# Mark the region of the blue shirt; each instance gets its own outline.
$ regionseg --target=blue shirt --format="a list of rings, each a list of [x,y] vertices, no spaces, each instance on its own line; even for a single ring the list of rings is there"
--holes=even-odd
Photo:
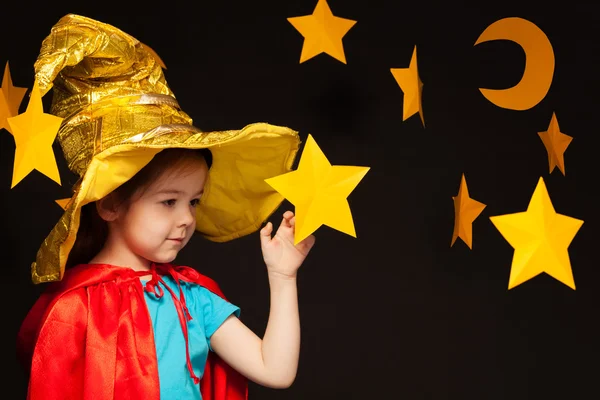
[[[160,399],[192,399],[201,400],[200,390],[191,377],[186,362],[186,344],[178,314],[172,297],[169,291],[159,281],[158,285],[162,288],[164,293],[162,297],[158,298],[152,293],[144,291],[146,301],[153,326],[158,366],[160,393]],[[185,301],[192,319],[187,322],[190,357],[193,369],[197,377],[202,378],[210,347],[210,337],[231,314],[240,315],[240,309],[202,286],[192,283],[180,281]],[[162,278],[175,294],[179,298],[179,290],[173,278],[164,274]],[[146,280],[141,280],[144,286]]]

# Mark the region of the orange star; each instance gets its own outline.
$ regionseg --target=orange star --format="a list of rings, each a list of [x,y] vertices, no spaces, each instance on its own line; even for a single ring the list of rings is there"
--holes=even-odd
[[[64,210],[66,210],[69,203],[72,199],[73,198],[65,198],[61,199],[58,199],[54,201]]]
[[[326,0],[319,0],[312,15],[288,18],[287,20],[300,32],[305,39],[303,45],[300,59],[300,63],[312,58],[322,53],[325,53],[346,64],[342,40],[345,35],[354,25],[356,21],[334,16]]]
[[[455,219],[454,230],[451,245],[452,247],[458,237],[460,237],[467,245],[472,250],[472,222],[476,219],[486,206],[486,205],[470,198],[464,174],[463,173],[457,197],[452,197],[454,201],[455,215]]]
[[[12,81],[8,60],[5,69],[1,88],[0,89],[0,129],[5,129],[12,133],[6,119],[18,115],[19,108],[23,98],[28,88],[14,87]]]
[[[561,172],[565,175],[564,153],[572,140],[572,137],[560,132],[559,126],[554,111],[547,131],[542,132],[538,132],[538,134],[542,140],[548,154],[549,164],[549,173],[552,173],[553,169],[558,166]]]
[[[420,79],[418,72],[417,59],[417,47],[415,46],[410,63],[408,68],[392,68],[391,71],[394,77],[404,94],[403,111],[403,122],[407,119],[418,112],[424,128],[425,126],[422,105],[422,90],[423,84]]]
[[[63,119],[43,112],[41,93],[36,82],[33,87],[28,106],[25,112],[14,117],[7,119],[14,137],[16,145],[11,189],[35,169],[52,179],[60,185],[60,177],[52,146]]]

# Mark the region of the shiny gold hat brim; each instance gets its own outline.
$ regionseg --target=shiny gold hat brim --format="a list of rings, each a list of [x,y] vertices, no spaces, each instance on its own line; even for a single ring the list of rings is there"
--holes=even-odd
[[[85,204],[101,199],[139,172],[160,151],[167,148],[210,149],[212,156],[212,163],[204,194],[197,209],[197,230],[203,237],[216,242],[225,242],[257,231],[264,222],[281,204],[284,199],[266,183],[265,179],[289,172],[299,150],[300,142],[297,132],[288,128],[262,123],[255,123],[238,130],[211,132],[195,131],[193,126],[163,127],[170,133],[153,135],[110,147],[93,158],[63,215],[43,243],[31,268],[33,282],[38,283],[62,280],[67,259],[76,239],[81,208]]]

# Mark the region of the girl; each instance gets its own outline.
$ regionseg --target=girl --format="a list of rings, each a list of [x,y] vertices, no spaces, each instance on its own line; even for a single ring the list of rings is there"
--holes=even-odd
[[[283,201],[267,189],[263,179],[288,171],[297,151],[297,134],[285,128],[256,123],[239,131],[204,133],[193,127],[189,118],[179,108],[165,81],[156,56],[138,41],[114,27],[84,17],[69,15],[60,20],[44,43],[36,65],[36,80],[43,93],[54,83],[53,113],[64,118],[58,137],[70,168],[82,177],[62,218],[43,244],[32,267],[33,281],[52,283],[30,311],[19,333],[19,348],[30,372],[28,398],[33,399],[246,399],[247,379],[272,388],[289,388],[297,372],[300,339],[296,279],[297,271],[314,243],[314,235],[294,246],[294,214],[287,210],[274,236],[272,222],[260,229],[260,242],[270,284],[271,308],[264,338],[259,338],[239,320],[240,309],[226,300],[216,283],[191,268],[172,264],[195,230],[215,241],[227,241],[255,230]]]

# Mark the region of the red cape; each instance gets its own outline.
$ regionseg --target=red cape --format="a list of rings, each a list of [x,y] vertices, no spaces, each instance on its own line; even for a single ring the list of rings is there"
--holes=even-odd
[[[138,275],[132,269],[96,264],[78,266],[68,270],[62,281],[50,283],[48,289],[38,300],[28,314],[19,331],[17,347],[20,357],[31,372],[29,381],[28,400],[86,399],[103,400],[130,399],[159,400],[159,379],[152,324],[145,301],[143,288]],[[229,366],[213,352],[209,352],[207,363],[199,387],[204,400],[246,400],[248,396],[248,380]],[[224,298],[216,282],[191,268],[181,266],[174,269],[178,279],[195,283]]]

